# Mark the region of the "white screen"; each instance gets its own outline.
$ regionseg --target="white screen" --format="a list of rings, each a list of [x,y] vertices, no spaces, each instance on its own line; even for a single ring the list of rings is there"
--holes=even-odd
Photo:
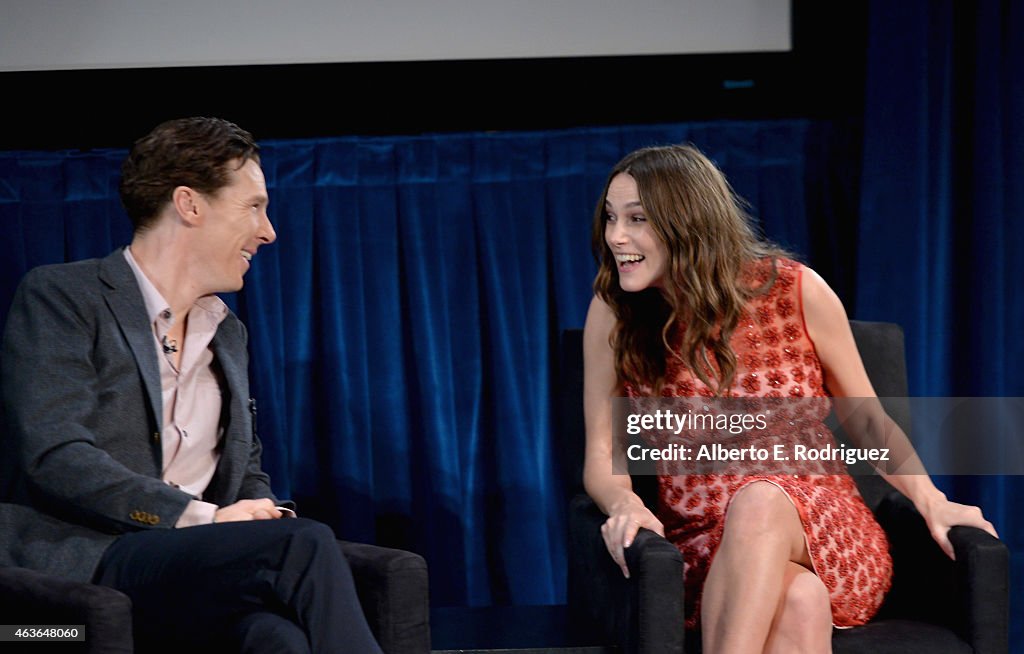
[[[0,0],[0,71],[185,66],[438,60],[784,51],[790,49],[790,0],[187,0]]]

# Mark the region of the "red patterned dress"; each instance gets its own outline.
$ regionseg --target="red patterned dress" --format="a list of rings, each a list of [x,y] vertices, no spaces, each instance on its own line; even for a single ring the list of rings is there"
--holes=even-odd
[[[733,496],[746,485],[763,479],[779,487],[795,505],[804,530],[813,569],[829,591],[834,626],[844,627],[863,624],[875,614],[891,584],[892,567],[886,536],[861,498],[853,480],[839,460],[814,466],[810,464],[781,471],[778,464],[744,463],[743,474],[691,474],[659,477],[659,515],[667,537],[683,554],[687,629],[699,627],[701,591],[722,536],[726,512]],[[835,446],[835,438],[822,422],[828,411],[828,393],[824,387],[821,366],[803,320],[801,285],[803,265],[787,260],[777,261],[777,277],[767,293],[754,298],[739,322],[730,343],[737,356],[737,370],[730,397],[753,398],[779,398],[780,409],[759,443],[746,440],[743,444],[766,445],[782,441],[790,445],[802,442],[811,447]],[[674,356],[668,364],[662,397],[710,398],[714,393]],[[753,285],[762,287],[772,276],[770,260],[755,265],[749,274]],[[634,397],[648,395],[627,385],[627,393]],[[674,340],[678,345],[681,334],[677,329]]]

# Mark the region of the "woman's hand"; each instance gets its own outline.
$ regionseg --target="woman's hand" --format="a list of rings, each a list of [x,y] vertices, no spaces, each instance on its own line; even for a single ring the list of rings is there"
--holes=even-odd
[[[997,538],[998,535],[992,523],[985,519],[979,507],[949,501],[942,492],[937,492],[917,506],[925,521],[932,536],[946,555],[955,560],[954,549],[949,539],[948,534],[950,528],[957,525],[977,527]]]
[[[612,507],[609,517],[601,527],[601,532],[606,546],[613,559],[620,567],[624,576],[629,579],[630,575],[626,564],[624,550],[632,545],[637,533],[641,527],[649,529],[664,537],[664,529],[662,524],[635,494],[632,497]]]
[[[596,296],[591,303],[584,329],[584,413],[587,440],[583,476],[584,485],[589,495],[609,517],[600,528],[607,550],[626,578],[630,577],[623,550],[632,544],[639,529],[644,527],[664,536],[664,527],[633,491],[630,476],[623,474],[613,474],[616,447],[613,446],[611,399],[621,394],[618,384],[610,338],[616,319],[610,307]]]

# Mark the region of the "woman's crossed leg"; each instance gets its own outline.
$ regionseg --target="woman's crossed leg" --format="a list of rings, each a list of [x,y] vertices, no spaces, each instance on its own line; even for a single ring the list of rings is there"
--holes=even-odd
[[[723,536],[705,583],[701,602],[703,651],[707,654],[733,654],[775,652],[822,654],[831,652],[832,620],[828,593],[822,581],[812,572],[805,536],[796,509],[786,494],[776,485],[767,481],[756,481],[744,487],[732,498],[726,515]]]

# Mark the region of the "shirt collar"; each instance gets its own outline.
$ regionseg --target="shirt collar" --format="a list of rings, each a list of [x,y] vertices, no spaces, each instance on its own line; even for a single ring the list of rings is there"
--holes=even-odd
[[[123,251],[126,260],[134,275],[142,293],[148,316],[151,323],[161,322],[169,324],[173,317],[169,304],[137,263],[130,251],[130,247],[125,247]],[[199,297],[193,305],[208,314],[213,324],[217,325],[228,315],[228,309],[225,303],[218,297],[214,295]]]

